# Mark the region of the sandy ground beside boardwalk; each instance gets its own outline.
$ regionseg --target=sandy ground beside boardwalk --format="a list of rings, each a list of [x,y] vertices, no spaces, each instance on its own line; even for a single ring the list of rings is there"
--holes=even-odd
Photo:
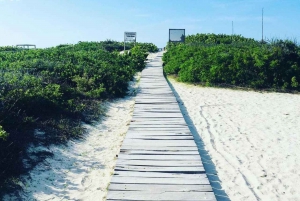
[[[109,185],[116,161],[116,155],[119,153],[120,147],[128,129],[132,116],[135,100],[135,96],[129,95],[127,97],[104,103],[104,106],[107,110],[101,122],[95,123],[95,125],[83,125],[87,128],[88,132],[84,140],[80,141],[70,141],[66,146],[36,147],[27,151],[36,151],[40,149],[46,150],[52,152],[54,156],[47,159],[44,163],[40,164],[29,173],[30,177],[23,177],[24,182],[19,184],[24,188],[24,192],[17,192],[18,196],[10,195],[5,196],[4,199],[8,201],[15,200],[29,200],[50,201],[67,200],[86,201],[105,200],[108,185]],[[136,81],[130,83],[130,93],[135,95],[138,85],[137,81],[140,77],[140,72],[136,77]]]
[[[293,201],[300,201],[300,191],[297,185],[300,179],[300,95],[293,94],[273,93],[262,93],[251,91],[242,91],[226,89],[209,88],[179,83],[172,79],[170,81],[175,89],[187,110],[188,114],[205,144],[205,148],[209,153],[217,169],[219,178],[222,180],[222,186],[232,201],[252,201],[256,200],[269,201]]]

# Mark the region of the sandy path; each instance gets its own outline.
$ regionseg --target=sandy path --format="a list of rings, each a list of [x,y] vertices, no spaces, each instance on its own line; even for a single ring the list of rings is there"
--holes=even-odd
[[[232,201],[251,201],[258,200],[269,201],[300,200],[300,191],[296,185],[300,178],[300,95],[276,93],[261,93],[250,91],[241,91],[226,89],[222,89],[199,87],[176,82],[176,81],[169,79],[182,100],[187,110],[189,115],[205,144],[206,149],[210,154],[218,172],[218,176],[222,181],[222,186]]]

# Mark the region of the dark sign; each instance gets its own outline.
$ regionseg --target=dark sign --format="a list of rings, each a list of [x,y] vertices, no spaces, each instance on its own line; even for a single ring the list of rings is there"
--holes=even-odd
[[[169,42],[183,42],[184,44],[185,40],[185,29],[169,29]]]

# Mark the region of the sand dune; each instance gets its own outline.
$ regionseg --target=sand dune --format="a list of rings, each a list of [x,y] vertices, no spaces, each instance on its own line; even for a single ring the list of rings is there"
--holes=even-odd
[[[297,187],[297,183],[300,179],[300,95],[293,94],[273,93],[262,93],[250,91],[240,91],[227,89],[207,88],[179,83],[170,78],[171,82],[187,110],[198,132],[204,141],[206,150],[208,151],[217,169],[219,178],[222,180],[222,186],[232,201],[249,201],[260,200],[267,201],[300,200],[300,192]]]
[[[15,192],[19,195],[6,195],[4,200],[10,201],[13,200],[37,200],[41,201],[72,200],[83,200],[87,201],[106,200],[107,189],[114,169],[116,155],[119,153],[120,147],[128,129],[132,116],[134,105],[134,96],[127,96],[127,97],[107,102],[103,105],[108,110],[101,122],[95,123],[95,125],[83,125],[89,130],[84,140],[80,141],[70,141],[66,146],[36,147],[27,151],[35,151],[38,149],[46,149],[54,154],[53,158],[48,158],[44,163],[40,164],[30,172],[28,177],[23,176],[20,185],[24,188],[25,192]],[[130,93],[134,93],[138,86],[138,82],[130,82]],[[135,77],[139,80],[140,73]]]

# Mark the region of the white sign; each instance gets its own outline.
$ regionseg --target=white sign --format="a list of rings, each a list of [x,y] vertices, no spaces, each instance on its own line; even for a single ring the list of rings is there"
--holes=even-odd
[[[125,32],[124,35],[124,41],[129,42],[136,42],[136,32]]]

